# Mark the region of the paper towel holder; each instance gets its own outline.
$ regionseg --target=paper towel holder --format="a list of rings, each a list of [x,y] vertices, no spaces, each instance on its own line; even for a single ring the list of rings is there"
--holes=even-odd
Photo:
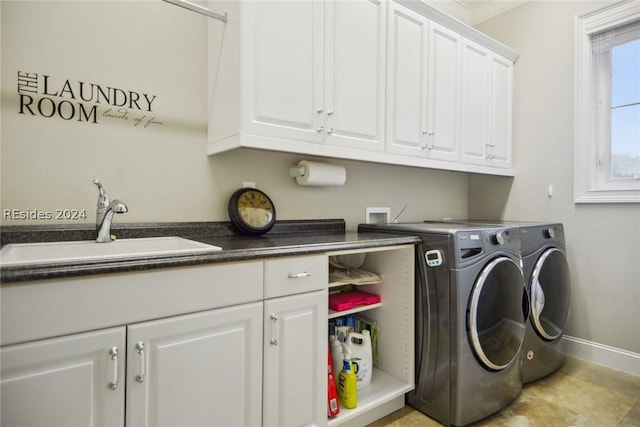
[[[305,160],[301,160],[295,165],[289,167],[289,176],[296,179],[297,184],[305,186],[343,186],[346,180],[346,172],[344,167],[331,164]]]
[[[291,166],[289,169],[289,176],[293,178],[300,177],[304,175],[306,171],[306,169],[304,165],[294,165],[296,166]]]

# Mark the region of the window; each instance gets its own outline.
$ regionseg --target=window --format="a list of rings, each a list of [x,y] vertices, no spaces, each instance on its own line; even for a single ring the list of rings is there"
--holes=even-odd
[[[640,4],[636,1],[622,1],[577,17],[576,98],[576,114],[574,176],[575,202],[640,202]]]

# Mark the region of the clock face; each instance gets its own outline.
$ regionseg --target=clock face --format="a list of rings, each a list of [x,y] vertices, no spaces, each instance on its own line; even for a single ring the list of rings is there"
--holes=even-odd
[[[243,188],[235,192],[231,198],[228,207],[230,219],[242,231],[249,234],[261,234],[270,230],[273,226],[275,222],[275,208],[271,200],[266,194],[259,190],[247,188]]]
[[[262,193],[255,191],[247,191],[240,196],[237,202],[239,214],[246,223],[254,227],[260,228],[265,226],[270,223],[274,213],[274,209],[270,200]]]

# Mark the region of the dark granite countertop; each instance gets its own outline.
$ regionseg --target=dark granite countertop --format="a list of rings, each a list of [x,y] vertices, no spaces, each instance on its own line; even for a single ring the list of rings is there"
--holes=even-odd
[[[158,268],[177,267],[285,256],[299,255],[390,246],[405,244],[414,244],[420,240],[416,237],[374,233],[345,232],[345,222],[340,219],[325,220],[307,220],[279,221],[269,233],[261,236],[247,236],[239,234],[230,223],[216,222],[124,224],[112,226],[112,233],[122,238],[177,236],[221,247],[223,251],[184,255],[167,255],[126,259],[4,267],[0,265],[0,280],[2,285],[37,280],[145,270]],[[74,226],[9,226],[0,228],[1,244],[52,241],[93,240],[95,231],[90,224]]]

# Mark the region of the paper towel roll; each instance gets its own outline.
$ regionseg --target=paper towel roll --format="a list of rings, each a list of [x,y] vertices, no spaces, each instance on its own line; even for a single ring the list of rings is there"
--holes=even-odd
[[[342,186],[346,181],[346,171],[344,167],[340,166],[303,160],[297,164],[305,169],[302,176],[296,177],[296,180],[299,185],[308,186]]]

